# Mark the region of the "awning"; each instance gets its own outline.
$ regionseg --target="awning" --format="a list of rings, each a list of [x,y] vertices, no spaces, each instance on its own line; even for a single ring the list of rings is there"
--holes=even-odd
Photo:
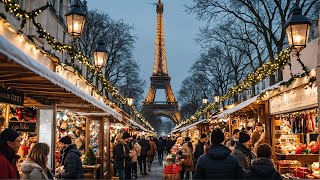
[[[149,130],[148,130],[141,125],[130,119],[129,118],[129,123],[134,126],[135,126],[141,130],[147,132],[149,132]]]
[[[47,57],[40,53],[37,53],[33,45],[23,39],[25,41],[21,42],[17,41],[18,36],[14,30],[10,30],[4,26],[6,25],[1,20],[0,26],[3,26],[0,29],[0,53],[17,64],[7,62],[3,60],[3,65],[8,64],[13,66],[11,67],[17,67],[23,69],[27,69],[26,75],[25,79],[29,77],[29,78],[36,77],[39,81],[43,82],[48,81],[52,83],[59,92],[56,92],[66,95],[69,93],[73,94],[96,107],[109,114],[117,119],[122,120],[122,115],[104,103],[101,99],[99,100],[90,95],[89,94],[51,70],[47,68],[44,64],[40,64],[35,58],[36,57],[45,62],[50,62]],[[10,72],[3,70],[3,73],[9,73],[11,77],[14,75],[14,71]],[[12,81],[8,78],[7,80],[3,78],[3,82],[12,82],[15,80],[13,77]],[[67,92],[62,92],[58,87],[62,88]],[[22,84],[21,81],[24,78],[19,77],[20,79],[19,83]],[[23,91],[24,89],[22,86],[19,90]],[[46,82],[48,87],[52,87]],[[35,88],[33,92],[38,92]],[[49,92],[52,93],[52,97],[54,96],[53,92]],[[18,84],[17,86],[15,87],[19,88]],[[47,89],[50,91],[50,88]],[[18,81],[14,82],[18,83]],[[34,74],[30,73],[33,72]],[[28,88],[31,89],[31,87]],[[68,98],[68,96],[65,97]]]
[[[184,127],[180,128],[180,131],[184,131],[192,127],[204,122],[208,120],[209,119],[203,119],[201,120],[196,122]]]
[[[263,93],[268,90],[271,90],[275,88],[279,87],[282,82],[283,81],[279,82],[261,91],[260,94],[249,99],[240,103],[232,108],[231,108],[227,110],[226,110],[220,114],[217,115],[212,118],[222,118],[231,114],[248,106],[257,100],[261,93]]]

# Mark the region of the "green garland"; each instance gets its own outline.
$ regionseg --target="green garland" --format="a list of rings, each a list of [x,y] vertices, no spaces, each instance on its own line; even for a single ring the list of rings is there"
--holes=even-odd
[[[214,102],[208,105],[204,108],[198,111],[188,119],[185,120],[175,127],[179,128],[189,123],[193,123],[194,122],[200,117],[204,115],[209,111],[218,107],[219,103],[228,99],[248,89],[268,76],[273,74],[278,70],[282,70],[286,64],[290,63],[290,52],[291,52],[289,48],[287,48],[279,53],[278,57],[275,59],[274,63],[270,62],[268,62],[264,63],[261,67],[259,67],[254,71],[248,75],[247,76],[244,81],[243,80],[240,84],[233,87],[223,96],[221,97],[220,98],[219,102]]]
[[[141,113],[134,108],[134,107],[127,104],[126,98],[120,95],[119,91],[112,85],[111,85],[109,81],[105,79],[101,71],[97,70],[93,64],[92,66],[90,59],[84,55],[80,51],[76,52],[72,45],[66,44],[61,43],[52,36],[42,28],[41,24],[36,22],[35,17],[39,15],[41,12],[49,7],[49,3],[41,7],[30,12],[21,9],[20,6],[11,0],[0,0],[0,2],[4,3],[7,12],[11,12],[21,21],[20,28],[22,29],[25,24],[27,19],[31,19],[34,25],[37,29],[37,34],[38,32],[39,37],[44,37],[48,43],[54,49],[58,51],[66,51],[71,55],[71,59],[77,59],[81,63],[85,65],[91,73],[97,76],[104,87],[112,96],[115,99],[121,103],[121,104],[129,106],[137,117],[141,120],[142,123],[152,130],[154,130],[152,126],[142,117]],[[103,96],[103,92],[98,90],[93,84],[91,84],[99,95]],[[48,54],[53,55],[43,48],[39,48],[43,50]],[[31,36],[27,36],[32,42],[33,40]]]

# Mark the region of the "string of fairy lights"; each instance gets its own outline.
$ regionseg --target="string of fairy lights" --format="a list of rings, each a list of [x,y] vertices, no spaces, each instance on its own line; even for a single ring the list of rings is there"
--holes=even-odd
[[[176,129],[191,123],[195,122],[199,118],[204,115],[208,112],[216,108],[220,103],[221,102],[227,100],[232,97],[248,89],[268,76],[273,74],[278,70],[282,70],[286,64],[287,65],[290,61],[290,52],[291,52],[290,48],[287,48],[279,53],[278,57],[276,58],[274,62],[270,62],[270,61],[265,63],[247,76],[240,84],[233,87],[223,96],[221,96],[218,102],[214,102],[209,104],[205,107],[202,109],[198,111],[188,119],[187,119],[183,121],[175,127]],[[295,78],[297,77],[292,77]]]
[[[20,30],[18,34],[22,33],[22,30],[27,20],[31,20],[31,21],[37,30],[39,37],[46,39],[47,42],[54,50],[62,52],[63,51],[67,52],[71,57],[71,59],[78,60],[78,62],[86,66],[87,68],[92,74],[97,76],[100,82],[112,97],[122,104],[128,106],[133,112],[136,117],[140,119],[142,123],[150,129],[155,130],[150,124],[134,106],[128,104],[126,98],[121,95],[117,89],[117,88],[112,85],[104,76],[101,70],[96,69],[96,68],[91,62],[90,58],[86,57],[83,53],[74,49],[72,45],[68,44],[64,44],[60,42],[43,28],[41,24],[34,19],[43,11],[49,7],[49,4],[47,4],[30,12],[24,10],[13,0],[0,0],[5,6],[5,11],[10,12],[17,17],[17,19],[21,21],[20,26]],[[49,51],[37,45],[37,48],[47,56],[51,56],[59,59],[53,54]],[[92,88],[101,96],[103,96],[103,91],[101,91],[91,83],[88,83],[96,88]],[[27,36],[32,42],[33,42],[32,36]],[[76,75],[80,75],[77,72]]]

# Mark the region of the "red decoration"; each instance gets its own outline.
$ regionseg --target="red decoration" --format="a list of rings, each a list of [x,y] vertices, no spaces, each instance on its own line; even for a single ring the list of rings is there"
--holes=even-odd
[[[128,132],[129,128],[128,127],[124,127],[123,130],[127,132]]]
[[[176,164],[170,164],[164,168],[164,173],[167,174],[178,174],[180,171],[180,166]]]

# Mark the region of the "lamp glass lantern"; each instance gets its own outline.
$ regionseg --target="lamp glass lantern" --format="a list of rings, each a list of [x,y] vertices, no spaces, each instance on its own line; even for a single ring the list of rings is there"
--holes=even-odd
[[[293,49],[295,49],[298,53],[305,47],[308,42],[309,33],[311,24],[310,20],[306,17],[302,15],[302,9],[297,5],[299,4],[295,4],[295,6],[291,12],[289,17],[285,24],[286,34],[287,32],[289,46]]]
[[[130,90],[129,95],[127,98],[127,104],[130,106],[132,106],[134,101],[134,99],[131,92]]]
[[[79,37],[81,34],[84,28],[84,26],[86,19],[86,14],[80,5],[79,1],[76,2],[76,3],[72,5],[70,11],[65,15],[66,17],[67,26],[69,34],[73,36],[74,37]]]
[[[214,95],[214,100],[217,104],[220,100],[220,96],[216,95]]]
[[[105,43],[101,41],[99,41],[96,47],[93,52],[94,59],[95,65],[98,68],[102,68],[106,64],[108,56],[108,52],[105,47]]]
[[[204,92],[204,94],[202,98],[202,104],[207,104],[208,102],[208,98]]]

